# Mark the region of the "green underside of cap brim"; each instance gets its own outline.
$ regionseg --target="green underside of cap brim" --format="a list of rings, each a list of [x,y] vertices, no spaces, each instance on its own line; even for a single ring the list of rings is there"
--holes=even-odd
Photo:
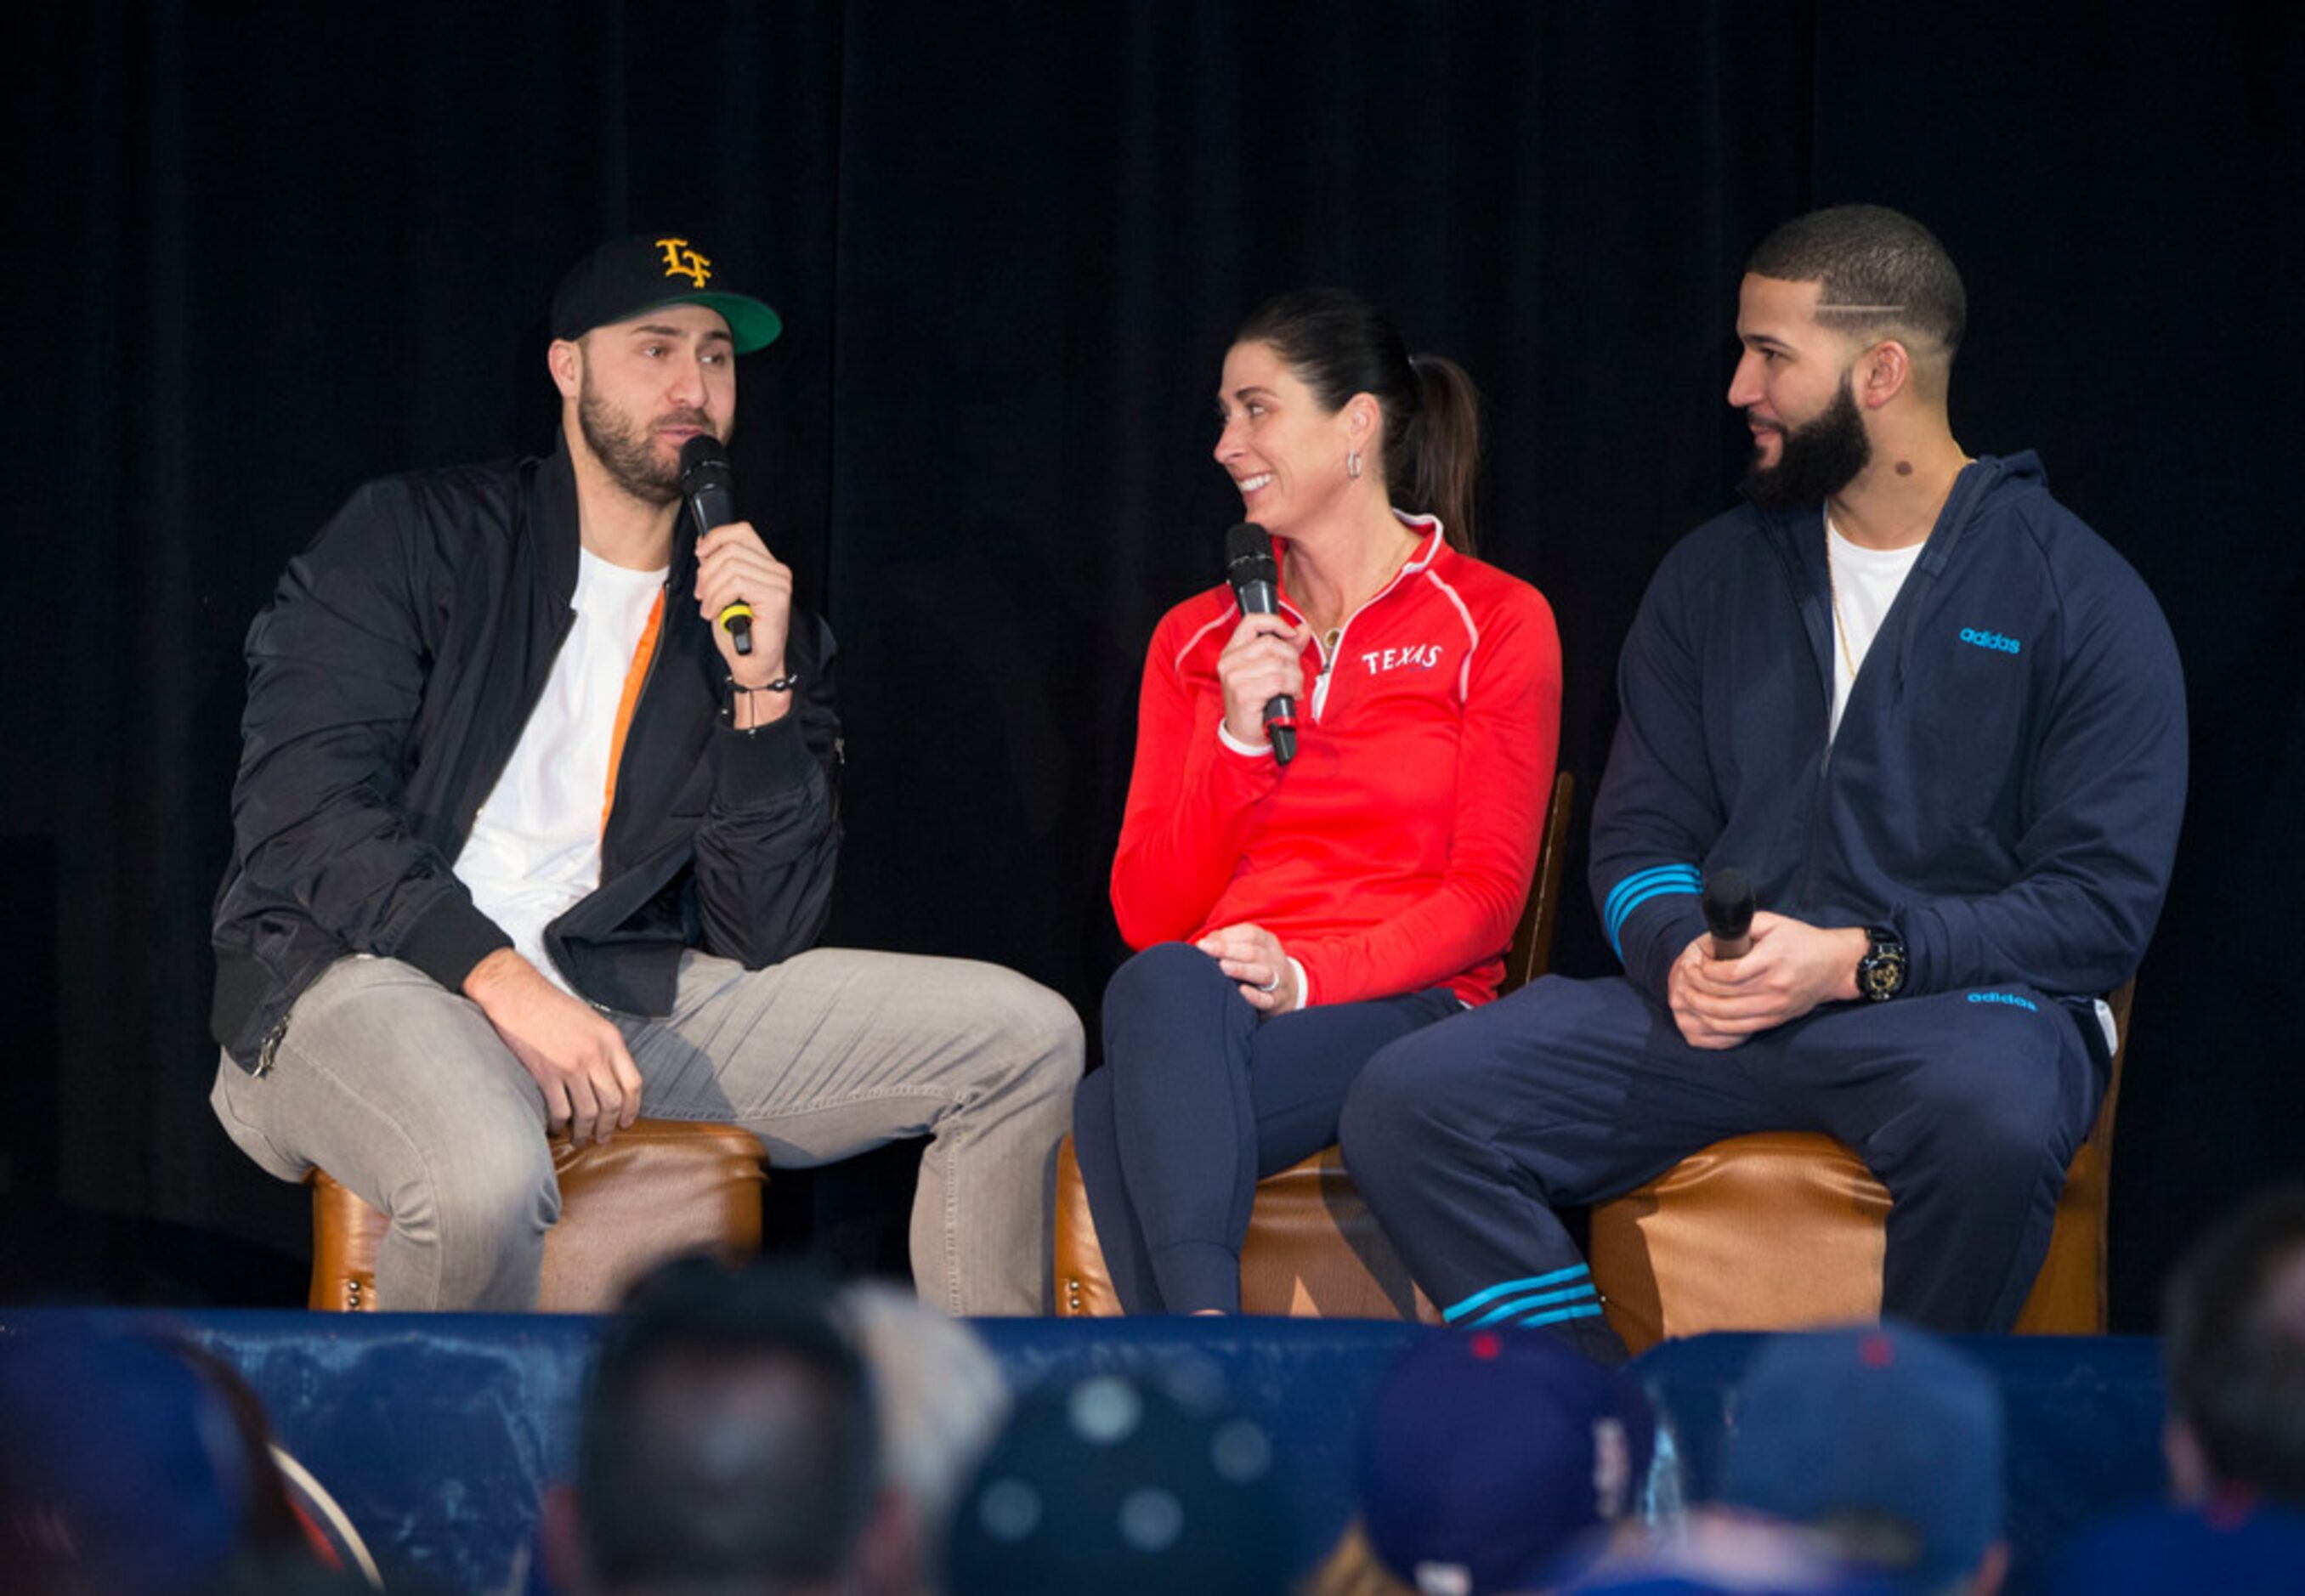
[[[774,342],[781,334],[782,323],[778,312],[763,302],[744,295],[703,292],[669,296],[650,309],[674,304],[697,304],[718,311],[728,324],[736,354],[750,353]]]

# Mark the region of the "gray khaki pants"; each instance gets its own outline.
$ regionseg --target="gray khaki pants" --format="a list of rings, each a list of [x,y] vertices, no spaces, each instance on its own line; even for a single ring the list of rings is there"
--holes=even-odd
[[[928,1134],[909,1240],[922,1297],[954,1314],[1033,1314],[1048,1311],[1054,1157],[1082,1066],[1082,1027],[1063,999],[1011,971],[978,962],[818,948],[758,972],[700,953],[683,957],[673,1014],[661,1019],[616,1015],[643,1081],[642,1115],[739,1125],[760,1137],[773,1167],[805,1167],[841,1159],[899,1138]],[[233,1141],[272,1175],[297,1181],[315,1164],[393,1218],[377,1268],[378,1302],[388,1309],[524,1310],[537,1299],[544,1236],[559,1210],[541,1093],[474,1004],[396,960],[354,955],[332,965],[295,1003],[272,1070],[260,1079],[222,1059],[211,1103]]]

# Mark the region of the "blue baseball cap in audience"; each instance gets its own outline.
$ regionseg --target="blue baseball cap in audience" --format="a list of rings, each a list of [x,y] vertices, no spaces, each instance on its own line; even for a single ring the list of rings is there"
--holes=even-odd
[[[1102,1596],[1285,1596],[1297,1541],[1291,1508],[1280,1483],[1272,1441],[1261,1426],[1229,1408],[1211,1382],[1101,1373],[1038,1388],[1021,1399],[956,1512],[948,1574],[955,1596],[1010,1596],[1025,1592],[1076,1592]]]
[[[1654,1416],[1630,1379],[1591,1363],[1545,1334],[1484,1331],[1436,1333],[1403,1355],[1365,1412],[1357,1454],[1361,1520],[1371,1547],[1395,1576],[1423,1592],[1476,1593],[1514,1589],[1582,1537],[1627,1513],[1646,1475],[1654,1439]]]
[[[59,1587],[123,1593],[198,1592],[221,1583],[246,1538],[253,1481],[235,1423],[224,1398],[187,1363],[159,1346],[131,1337],[80,1330],[67,1335],[38,1331],[0,1340],[0,1517],[35,1541],[11,1553],[46,1566]],[[39,1584],[39,1572],[17,1562],[11,1575]]]
[[[1738,1395],[1734,1422],[1727,1439],[1720,1500],[1800,1524],[1835,1531],[1851,1554],[1918,1589],[1932,1590],[1978,1569],[2002,1534],[2003,1509],[2003,1419],[1998,1391],[1982,1369],[1944,1342],[1915,1329],[1886,1326],[1773,1337],[1757,1354]]]

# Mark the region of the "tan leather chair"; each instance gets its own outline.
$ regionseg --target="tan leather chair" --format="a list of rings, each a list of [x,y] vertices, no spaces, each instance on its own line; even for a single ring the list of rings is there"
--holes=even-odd
[[[1709,1146],[1643,1187],[1593,1210],[1588,1260],[1610,1322],[1634,1354],[1663,1339],[1717,1330],[1769,1330],[1879,1318],[1888,1193],[1849,1148],[1822,1134],[1784,1132],[1736,1137]],[[2128,1037],[2132,981],[2112,997],[2120,1040],[2097,1124],[2070,1166],[2046,1257],[2015,1327],[2020,1334],[2102,1334],[2105,1329],[2106,1220],[2114,1125]]]
[[[680,1253],[712,1248],[746,1256],[761,1248],[765,1170],[761,1145],[750,1133],[731,1125],[642,1118],[605,1144],[574,1149],[562,1137],[552,1140],[554,1162],[562,1196],[562,1214],[546,1238],[540,1310],[594,1313],[615,1309],[628,1286],[659,1264]],[[390,1227],[387,1217],[317,1167],[306,1178],[313,1194],[315,1252],[309,1306],[324,1311],[376,1311],[395,1306],[378,1301],[374,1274],[377,1249]]]
[[[1259,1183],[1241,1259],[1243,1311],[1249,1313],[1338,1318],[1416,1319],[1438,1324],[1439,1313],[1412,1282],[1405,1267],[1350,1183],[1339,1148],[1333,1146]],[[1105,1265],[1069,1136],[1059,1150],[1054,1241],[1059,1316],[1113,1316],[1123,1312]],[[1572,805],[1573,777],[1564,770],[1556,775],[1529,896],[1508,955],[1501,990],[1509,991],[1545,972],[1549,963]]]

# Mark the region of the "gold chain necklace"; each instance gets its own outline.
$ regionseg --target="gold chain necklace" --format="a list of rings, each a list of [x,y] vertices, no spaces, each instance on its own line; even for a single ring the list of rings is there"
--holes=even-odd
[[[1853,683],[1857,671],[1838,600],[1833,548],[1835,532],[1828,510],[1822,516],[1826,540],[1826,557],[1829,600],[1842,660]]]
[[[1828,512],[1823,512],[1823,520],[1826,536],[1828,592],[1841,657],[1852,681],[1857,672],[1838,601],[1833,569],[1833,545],[1835,532]],[[1962,454],[1961,463],[1963,468],[1973,463],[1974,458]]]
[[[1829,521],[1826,524],[1827,539],[1826,553],[1827,558],[1828,592],[1842,661],[1846,666],[1852,682],[1857,671],[1837,598],[1837,587],[1834,577],[1832,545],[1833,533]]]

